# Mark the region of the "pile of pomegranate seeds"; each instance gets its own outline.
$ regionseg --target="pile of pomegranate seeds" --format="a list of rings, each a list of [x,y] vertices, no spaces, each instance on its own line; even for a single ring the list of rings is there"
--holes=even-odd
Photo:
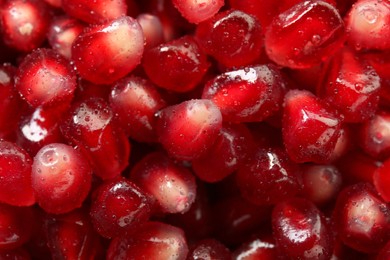
[[[390,0],[35,0],[0,0],[0,259],[25,260],[67,259],[238,260],[308,259],[317,260],[369,259],[390,260]]]

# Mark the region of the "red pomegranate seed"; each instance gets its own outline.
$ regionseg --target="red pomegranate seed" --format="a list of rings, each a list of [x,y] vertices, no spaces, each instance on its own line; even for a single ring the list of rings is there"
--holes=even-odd
[[[363,60],[357,58],[355,53],[347,49],[343,49],[340,54],[333,59],[328,66],[326,75],[320,91],[321,96],[335,108],[344,116],[344,121],[349,122],[362,122],[373,116],[378,106],[379,100],[379,94],[381,83],[380,78],[372,67],[371,67]]]
[[[221,128],[222,128],[222,116],[220,111],[218,108],[212,101],[204,99],[200,99],[196,100],[191,100],[165,108],[157,113],[156,129],[159,141],[164,147],[168,154],[178,159],[185,160],[191,160],[199,157],[210,148],[213,143],[217,138]]]
[[[289,259],[329,259],[333,251],[333,243],[330,230],[322,214],[310,200],[298,198],[287,200],[275,206],[272,215],[272,225],[274,237],[277,243],[278,249],[283,256]]]
[[[138,16],[137,19],[138,22],[142,28],[145,39],[145,49],[153,48],[154,47],[164,42],[163,27],[163,26],[158,16],[153,15],[151,14],[143,13]]]
[[[0,17],[2,28],[2,34],[4,42],[11,47],[21,51],[28,52],[33,50],[38,47],[44,42],[50,21],[49,8],[43,1],[37,0],[4,0],[0,2]]]
[[[317,65],[330,57],[342,46],[344,39],[344,25],[339,13],[335,7],[323,1],[309,0],[311,1],[303,1],[282,13],[274,19],[268,28],[265,35],[265,46],[267,53],[271,60],[282,66],[293,68],[306,68]]]
[[[389,171],[390,167],[390,159],[386,159],[383,164],[375,170],[373,177],[373,183],[376,189],[383,199],[384,201],[389,202],[390,202],[390,191],[388,187],[389,187],[390,179]]]
[[[168,259],[185,260],[188,253],[188,246],[184,234],[182,230],[173,226],[157,222],[149,222],[142,227],[132,236],[115,238],[111,241],[110,246],[107,252],[107,260],[124,259],[145,259],[164,260]]]
[[[260,259],[265,260],[271,260],[278,259],[277,254],[275,242],[273,241],[272,237],[268,237],[264,238],[261,236],[256,236],[247,242],[242,245],[233,252],[233,259],[242,260],[256,260]]]
[[[126,0],[99,0],[95,1],[83,0],[62,0],[62,7],[68,15],[89,23],[93,24],[106,22],[108,20],[113,20],[126,15],[127,9]]]
[[[142,189],[151,195],[157,202],[159,211],[171,213],[183,213],[188,211],[196,196],[196,185],[195,180],[190,171],[182,166],[177,165],[164,154],[159,152],[149,154],[135,165],[131,173],[131,179]]]
[[[200,0],[202,1],[194,0],[172,0],[172,2],[182,15],[185,18],[190,22],[196,24],[206,20],[214,16],[224,4],[224,0]]]
[[[243,69],[235,70],[224,73],[207,82],[203,90],[202,98],[211,99],[220,108],[224,121],[237,122],[249,122],[262,121],[266,118],[274,114],[279,110],[282,104],[284,94],[286,87],[286,83],[280,71],[273,65],[258,65],[256,66],[250,66]]]
[[[390,238],[390,209],[386,203],[379,196],[372,185],[367,183],[361,183],[346,187],[339,195],[334,210],[334,220],[336,229],[342,241],[348,246],[358,251],[369,253],[378,252]]]
[[[44,1],[54,7],[60,8],[61,6],[61,4],[62,0],[44,0]]]
[[[249,131],[244,125],[236,124],[230,124],[222,127],[220,133],[212,147],[204,154],[200,157],[192,161],[192,167],[197,177],[206,182],[216,182],[220,181],[238,169],[246,157],[251,145],[252,137]]]
[[[342,175],[335,166],[331,165],[303,165],[302,170],[303,193],[304,197],[308,199],[318,205],[324,204],[336,198],[337,195],[341,188],[342,182]]]
[[[258,20],[253,16],[238,10],[227,10],[216,15],[211,19],[199,24],[196,30],[196,38],[205,52],[213,57],[224,66],[229,67],[236,67],[248,65],[259,59],[262,51],[263,39],[262,28]]]
[[[98,233],[104,237],[111,238],[126,235],[133,232],[149,219],[151,211],[151,204],[150,200],[144,191],[131,182],[123,178],[119,179],[116,179],[103,184],[98,188],[96,196],[93,198],[90,213],[90,217],[93,224]]]
[[[217,240],[213,239],[203,239],[205,240],[198,241],[192,248],[189,252],[189,253],[186,259],[189,260],[198,260],[202,259],[219,260],[223,260],[232,259],[231,253],[227,247]]]
[[[185,92],[193,89],[202,79],[210,65],[205,54],[201,50],[195,40],[190,36],[186,36],[150,49],[145,52],[143,59],[143,67],[150,80],[160,87],[178,92]]]
[[[11,250],[16,249],[27,242],[30,238],[33,230],[31,225],[34,223],[33,212],[31,207],[16,207],[4,204],[0,204],[0,250]]]
[[[63,215],[53,216],[47,216],[44,225],[45,232],[48,239],[48,246],[51,252],[52,259],[94,259],[99,256],[101,248],[100,240],[89,221],[87,214],[79,210]]]
[[[299,182],[298,169],[296,165],[290,161],[286,153],[280,149],[265,149],[261,148],[256,150],[253,156],[249,157],[247,162],[237,171],[237,183],[243,197],[252,203],[259,205],[270,204],[275,204],[292,197],[299,192],[300,183]]]
[[[76,87],[76,76],[68,61],[53,50],[47,49],[37,49],[24,58],[18,69],[18,71],[15,77],[15,86],[21,95],[31,106],[36,107],[44,105],[47,106],[58,106],[63,103],[69,103],[73,97],[73,93]]]
[[[60,130],[68,141],[82,149],[85,153],[91,162],[96,175],[103,179],[113,178],[119,175],[127,167],[130,150],[130,144],[125,134],[117,128],[113,121],[113,113],[106,102],[99,98],[91,98],[74,105],[69,111],[60,125]]]
[[[35,197],[31,181],[31,170],[32,158],[26,153],[27,152],[15,144],[4,140],[0,140],[0,202],[1,202],[16,206],[29,206],[35,204]]]
[[[144,48],[144,37],[141,27],[135,19],[127,16],[124,16],[117,19],[98,25],[91,25],[84,30],[75,40],[72,47],[72,58],[79,74],[85,79],[97,84],[109,84],[125,76],[130,72],[140,63]]]
[[[147,80],[142,78],[131,76],[133,77],[124,78],[117,82],[112,89],[110,97],[110,105],[114,113],[116,119],[127,134],[134,139],[141,142],[150,142],[157,141],[157,137],[155,131],[155,113],[167,105],[154,85]]]
[[[346,28],[348,43],[356,49],[358,50],[363,49],[376,49],[385,50],[390,48],[390,29],[388,25],[390,22],[390,4],[388,1],[368,0],[357,0],[351,8],[346,18]]]
[[[72,45],[77,36],[81,33],[85,26],[77,20],[67,16],[58,16],[53,19],[49,27],[47,38],[52,48],[60,54],[68,59],[71,59],[71,51]]]
[[[38,204],[47,212],[56,214],[65,213],[80,207],[88,194],[91,186],[92,169],[85,157],[81,153],[70,146],[64,144],[55,143],[45,146],[35,155],[32,167],[32,184]]]
[[[352,149],[352,140],[353,142],[352,135],[352,130],[351,130],[349,125],[345,124],[341,126],[340,133],[334,149],[330,158],[330,161],[334,162],[335,161],[336,161],[346,154],[348,151]]]
[[[330,111],[326,107],[316,96],[307,91],[295,90],[290,90],[285,97],[285,105],[283,117],[283,128],[282,126],[283,139],[287,152],[291,159],[296,162],[306,162],[327,163],[330,159],[340,135],[341,121]]]

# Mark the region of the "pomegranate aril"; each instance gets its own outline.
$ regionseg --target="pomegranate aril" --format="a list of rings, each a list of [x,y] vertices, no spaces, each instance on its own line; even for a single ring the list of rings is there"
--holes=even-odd
[[[311,93],[307,91],[295,90],[290,90],[285,97],[285,104],[283,118],[283,125],[282,129],[283,139],[288,155],[293,161],[301,163],[305,162],[328,163],[330,160],[340,134],[341,124],[341,120],[331,111],[330,111],[322,101]]]
[[[204,99],[194,99],[175,105],[166,107],[157,113],[156,128],[158,139],[170,156],[183,160],[191,160],[198,158],[210,148],[217,138],[222,127],[222,116],[220,110],[212,101]]]
[[[282,66],[293,68],[306,68],[317,65],[330,57],[342,46],[344,39],[344,24],[340,15],[335,7],[323,1],[310,0],[301,2],[282,13],[274,19],[268,28],[265,35],[265,48],[267,53],[271,60]]]
[[[350,247],[358,251],[369,253],[378,252],[390,238],[390,208],[380,197],[373,186],[368,183],[360,183],[346,187],[339,195],[334,210],[333,220],[338,234],[343,242]]]
[[[97,84],[109,84],[123,77],[129,73],[140,63],[144,48],[144,37],[141,27],[135,19],[127,16],[123,16],[119,18],[102,24],[88,26],[78,36],[73,43],[72,48],[72,58],[79,74],[85,79]]]
[[[210,99],[220,108],[224,121],[237,122],[252,122],[261,121],[274,114],[280,109],[283,101],[283,97],[286,90],[286,82],[279,70],[275,66],[271,65],[265,65],[249,66],[242,69],[226,72],[207,82],[203,90],[202,98]]]
[[[259,260],[257,259],[266,260],[272,260],[277,259],[278,256],[275,243],[271,237],[256,236],[247,242],[246,242],[238,248],[233,252],[233,259],[240,260]]]
[[[101,185],[98,189],[92,201],[90,212],[90,217],[93,224],[98,233],[104,237],[110,238],[127,235],[133,232],[149,219],[151,211],[151,201],[147,194],[133,183],[123,178],[122,178],[109,181]]]
[[[40,0],[5,0],[0,2],[0,16],[2,28],[2,34],[4,42],[11,47],[21,51],[28,52],[33,50],[38,47],[44,42],[50,21],[49,6]]]
[[[71,60],[71,51],[72,45],[77,36],[81,33],[85,26],[82,23],[75,19],[67,16],[58,16],[53,19],[49,27],[47,38],[48,38],[49,43],[53,49],[66,58]]]
[[[328,226],[325,219],[313,203],[308,200],[300,198],[294,198],[276,205],[272,214],[272,222],[273,234],[280,254],[288,259],[329,259],[333,251],[333,241],[330,228]]]
[[[126,0],[99,0],[95,1],[85,0],[62,0],[61,6],[68,15],[89,23],[94,24],[102,23],[108,20],[113,20],[126,15],[127,9]]]
[[[145,259],[164,260],[168,259],[185,260],[188,253],[188,246],[184,234],[182,230],[173,226],[157,222],[149,222],[142,226],[134,235],[126,237],[118,237],[113,239],[107,252],[107,260],[126,259]]]
[[[196,0],[172,0],[172,2],[177,9],[178,9],[182,16],[192,23],[199,23],[208,19],[214,16],[224,4],[224,0],[204,0],[200,1]]]
[[[24,58],[18,69],[15,79],[15,86],[23,98],[33,107],[44,106],[58,106],[64,103],[69,104],[73,97],[73,93],[76,88],[76,76],[72,68],[67,60],[54,51],[49,49],[37,49]]]
[[[344,117],[344,121],[349,122],[362,122],[372,117],[377,109],[379,101],[379,94],[381,83],[380,78],[372,67],[367,64],[365,60],[359,59],[353,51],[345,48],[336,57],[331,60],[326,69],[326,74],[319,91],[324,100],[337,110]]]
[[[229,67],[236,67],[248,65],[259,59],[262,51],[263,39],[262,28],[258,20],[253,16],[238,10],[227,10],[216,15],[211,19],[201,23],[197,26],[196,33],[196,38],[204,51],[213,57],[224,66]]]
[[[160,87],[177,92],[185,92],[193,89],[202,79],[210,65],[205,54],[201,50],[192,36],[185,36],[183,37],[160,45],[145,51],[142,63],[145,71],[151,81]]]
[[[0,140],[0,202],[16,206],[29,206],[35,204],[35,197],[31,181],[31,171],[32,159],[24,150],[15,144],[4,140]]]
[[[199,260],[203,259],[214,260],[225,260],[232,259],[231,253],[227,247],[217,240],[213,239],[206,239],[199,241],[194,245],[192,247],[189,252],[187,257],[186,260]]]
[[[157,203],[157,207],[159,211],[171,213],[183,213],[188,211],[196,196],[196,186],[195,179],[190,171],[184,167],[176,164],[164,154],[160,152],[154,152],[145,157],[134,166],[131,173],[131,178],[139,187],[152,196],[152,197]]]
[[[106,102],[99,98],[91,98],[78,103],[74,104],[69,111],[60,125],[60,129],[66,139],[71,143],[79,147],[87,156],[94,169],[94,174],[103,179],[109,179],[118,176],[127,167],[130,150],[130,143],[124,133],[117,128],[113,121],[113,113]]]
[[[346,30],[348,43],[357,50],[366,49],[374,49],[385,50],[390,48],[390,30],[389,26],[390,20],[390,4],[388,1],[368,0],[357,0],[351,8],[346,18]]]
[[[32,184],[38,204],[47,212],[57,214],[65,213],[80,207],[87,196],[91,187],[92,171],[91,167],[86,159],[81,152],[76,150],[72,147],[64,144],[55,143],[45,146],[35,155],[32,167]]]
[[[389,188],[390,182],[390,176],[389,172],[390,168],[390,157],[383,162],[383,164],[376,169],[373,175],[373,183],[378,193],[380,194],[384,201],[389,202],[390,202],[390,192]]]
[[[62,0],[44,0],[44,1],[54,7],[59,8],[61,7],[61,4]]]
[[[163,27],[163,26],[158,16],[146,13],[143,13],[138,16],[137,15],[137,20],[140,25],[142,28],[145,39],[145,49],[153,48],[154,47],[164,42]]]
[[[115,118],[119,123],[119,124],[130,137],[141,142],[150,142],[157,141],[157,137],[155,131],[155,113],[167,105],[154,85],[147,80],[142,78],[131,76],[133,77],[124,78],[117,82],[112,88],[110,98],[110,105],[114,113]]]

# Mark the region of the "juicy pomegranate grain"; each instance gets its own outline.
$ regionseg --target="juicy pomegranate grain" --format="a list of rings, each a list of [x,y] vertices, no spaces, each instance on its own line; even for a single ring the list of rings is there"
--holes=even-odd
[[[138,22],[142,28],[145,39],[145,49],[153,48],[154,47],[164,42],[163,27],[163,26],[160,20],[157,16],[151,14],[143,13],[138,16],[137,19]]]
[[[376,189],[379,194],[380,194],[384,201],[389,202],[390,202],[390,191],[388,187],[389,187],[390,181],[390,176],[389,172],[390,168],[390,159],[386,159],[381,166],[376,169],[373,175],[373,182]]]
[[[86,159],[81,153],[70,146],[63,144],[54,143],[43,147],[36,155],[32,167],[32,185],[39,205],[47,212],[57,214],[69,212],[75,208],[79,208],[85,199],[89,192],[91,185],[92,170]]]
[[[224,0],[200,0],[202,1],[196,0],[172,0],[172,2],[182,15],[185,18],[192,23],[198,23],[206,20],[214,16],[224,4]]]
[[[275,242],[274,243],[273,239],[268,237],[264,238],[261,236],[256,236],[253,238],[249,240],[251,241],[246,242],[233,252],[233,259],[242,260],[255,260],[259,259],[266,260],[272,260],[277,259],[277,254]]]
[[[123,16],[119,18],[102,24],[88,26],[74,41],[72,47],[72,58],[79,74],[85,79],[97,84],[109,84],[125,76],[130,72],[140,63],[144,48],[144,37],[141,27],[135,19],[127,16]]]
[[[196,243],[192,248],[189,253],[187,257],[187,260],[198,260],[202,259],[219,260],[223,260],[232,259],[231,253],[230,253],[229,249],[217,240],[213,239],[205,239]]]

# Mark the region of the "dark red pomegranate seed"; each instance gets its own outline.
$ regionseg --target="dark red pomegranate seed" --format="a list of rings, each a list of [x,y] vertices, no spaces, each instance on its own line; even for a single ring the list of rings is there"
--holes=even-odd
[[[336,229],[342,241],[347,245],[358,251],[369,253],[378,252],[390,238],[390,208],[379,196],[372,185],[367,183],[361,183],[346,187],[339,195],[334,210],[334,220]]]
[[[173,226],[157,222],[149,222],[143,226],[132,236],[115,238],[111,241],[110,246],[107,252],[107,260],[124,259],[145,259],[164,260],[168,259],[185,260],[188,253],[188,246],[184,234],[182,230]]]
[[[0,2],[0,16],[2,28],[2,34],[4,42],[11,47],[21,51],[28,52],[33,50],[38,47],[44,42],[50,21],[49,8],[44,1],[36,0],[4,0]]]
[[[15,86],[23,98],[33,107],[43,106],[58,106],[63,103],[69,103],[73,97],[73,93],[76,87],[76,76],[68,61],[53,50],[47,49],[37,49],[24,58],[18,69],[15,79]]]
[[[227,247],[217,240],[213,239],[205,239],[196,243],[191,249],[186,259],[189,260],[198,260],[202,259],[219,260],[225,260],[232,259],[231,253]]]
[[[323,1],[311,0],[301,2],[280,14],[274,19],[268,28],[265,35],[265,46],[267,53],[271,60],[282,66],[293,68],[306,68],[317,65],[330,57],[342,46],[344,39],[344,25],[339,13],[335,7]]]
[[[68,15],[91,24],[101,23],[109,20],[113,20],[126,15],[127,9],[126,0],[100,0],[96,1],[82,0],[62,0],[61,5]]]
[[[259,65],[246,67],[242,69],[226,72],[207,82],[203,90],[202,98],[211,99],[220,109],[224,120],[232,122],[252,122],[261,121],[274,114],[280,109],[283,101],[284,92],[286,91],[286,83],[280,71],[273,65]]]
[[[255,17],[238,10],[227,10],[216,15],[211,19],[199,24],[196,30],[196,38],[205,52],[213,57],[224,66],[229,67],[236,67],[248,65],[258,60],[262,51],[263,37],[261,25]]]
[[[185,18],[192,23],[198,23],[206,20],[214,16],[224,4],[224,0],[204,0],[200,1],[196,0],[172,0],[172,2],[182,15]]]
[[[60,130],[68,141],[82,149],[85,153],[93,167],[95,174],[103,179],[113,178],[119,175],[127,167],[130,150],[130,144],[125,134],[117,128],[113,121],[113,113],[106,102],[99,98],[90,98],[72,106],[65,117],[60,126]]]
[[[113,110],[115,118],[130,137],[141,142],[150,142],[157,141],[157,137],[155,131],[155,113],[167,105],[166,103],[152,83],[145,79],[133,76],[133,77],[124,78],[117,82],[112,89],[110,97],[110,105]]]
[[[150,80],[160,87],[178,92],[185,92],[194,88],[202,79],[210,65],[205,54],[201,50],[195,40],[190,36],[185,36],[183,37],[160,45],[150,49],[145,52],[142,63],[145,71]]]
[[[379,194],[380,194],[384,201],[389,202],[390,202],[390,189],[389,191],[390,177],[389,173],[390,167],[390,159],[386,159],[381,166],[376,169],[373,175],[373,182],[376,189]]]
[[[27,152],[15,144],[4,140],[0,140],[0,202],[1,202],[16,206],[29,206],[35,204],[35,195],[32,188],[31,177],[31,172],[32,158],[26,153]]]
[[[330,230],[321,212],[317,209],[313,203],[308,200],[300,198],[287,200],[275,206],[272,215],[272,222],[273,234],[280,252],[285,258],[292,259],[329,259],[333,251],[333,243]]]
[[[217,138],[222,126],[222,116],[220,111],[218,108],[212,101],[204,99],[199,99],[195,100],[191,100],[172,106],[168,106],[157,113],[156,129],[159,142],[163,145],[167,152],[172,156],[178,159],[185,160],[191,160],[199,157],[210,148]]]
[[[340,135],[341,120],[328,110],[325,104],[314,95],[307,91],[291,90],[285,95],[285,104],[283,118],[283,125],[282,130],[284,143],[288,154],[293,161],[300,162],[307,162],[326,163],[330,161],[332,153],[335,149],[336,143]]]
[[[109,181],[103,184],[98,188],[97,193],[93,199],[90,211],[90,219],[98,233],[104,237],[110,238],[127,235],[133,232],[149,219],[151,211],[151,201],[145,193],[145,192],[131,182],[123,178],[122,178]]]
[[[91,25],[85,29],[74,41],[72,47],[72,58],[79,74],[85,79],[97,84],[109,84],[125,76],[130,72],[140,63],[144,48],[144,37],[141,27],[135,19],[127,16],[124,16],[117,19],[98,25]]]
[[[265,260],[272,260],[277,259],[278,256],[275,243],[271,237],[256,236],[247,242],[242,245],[233,252],[233,259],[242,260],[256,260],[260,259]]]
[[[148,155],[135,165],[131,173],[131,178],[143,190],[152,195],[153,199],[155,199],[158,205],[158,210],[170,213],[183,213],[188,211],[196,196],[196,185],[195,180],[190,171],[182,166],[177,165],[164,154],[159,152],[155,152]]]
[[[63,144],[53,143],[43,147],[34,158],[32,169],[32,185],[39,205],[47,212],[56,214],[65,213],[80,207],[88,194],[91,186],[92,169],[87,160],[80,151],[75,150],[73,147]]]

